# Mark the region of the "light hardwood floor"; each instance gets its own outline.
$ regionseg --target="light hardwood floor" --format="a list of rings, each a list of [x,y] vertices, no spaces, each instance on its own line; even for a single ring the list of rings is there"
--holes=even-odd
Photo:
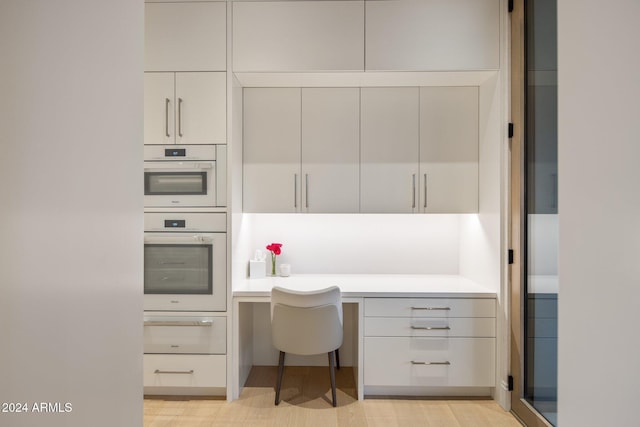
[[[337,375],[337,408],[331,407],[331,395],[327,368],[317,367],[286,367],[281,394],[280,406],[274,406],[276,367],[254,367],[239,399],[230,403],[221,399],[217,400],[173,398],[146,398],[144,402],[144,427],[262,426],[368,426],[401,427],[410,426],[433,427],[521,427],[520,423],[510,414],[504,411],[492,400],[432,400],[410,399],[368,399],[357,402],[351,368],[341,368]]]

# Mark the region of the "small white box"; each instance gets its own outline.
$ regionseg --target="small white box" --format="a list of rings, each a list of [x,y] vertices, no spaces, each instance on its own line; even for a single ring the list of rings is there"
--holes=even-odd
[[[264,278],[266,275],[266,264],[265,260],[261,261],[249,260],[249,277],[253,279],[254,278]]]

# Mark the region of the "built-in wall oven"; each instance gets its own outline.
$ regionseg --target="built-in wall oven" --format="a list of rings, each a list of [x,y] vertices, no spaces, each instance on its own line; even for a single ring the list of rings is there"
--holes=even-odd
[[[144,207],[155,208],[175,207],[179,208],[192,207],[226,207],[226,145],[144,145]]]
[[[226,311],[226,213],[176,212],[146,212],[145,216],[144,251],[144,311]]]

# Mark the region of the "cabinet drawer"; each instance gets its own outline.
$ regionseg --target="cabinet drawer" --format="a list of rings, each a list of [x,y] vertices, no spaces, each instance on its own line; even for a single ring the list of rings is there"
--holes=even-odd
[[[366,298],[365,302],[364,315],[368,317],[436,317],[440,318],[445,317],[495,317],[495,299],[491,298],[483,299],[475,298]]]
[[[144,355],[144,387],[226,387],[226,355],[154,355]]]
[[[226,317],[174,316],[145,316],[144,337],[144,353],[167,354],[226,354]]]
[[[370,386],[450,386],[495,387],[495,338],[420,338],[398,337],[364,337],[364,384]]]
[[[390,337],[394,336],[405,337],[421,336],[430,337],[495,337],[495,318],[426,318],[390,317],[366,317],[364,321],[364,336],[385,336]]]

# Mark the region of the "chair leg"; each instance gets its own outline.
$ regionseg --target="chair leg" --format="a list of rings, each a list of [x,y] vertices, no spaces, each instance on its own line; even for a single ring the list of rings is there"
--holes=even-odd
[[[285,352],[281,351],[280,351],[279,355],[279,359],[278,374],[276,386],[275,405],[278,405],[280,401],[280,393],[282,382],[284,367],[285,356]]]
[[[339,350],[340,349],[336,349],[335,352],[336,363],[336,367],[339,371],[340,367]]]
[[[335,375],[334,356],[334,352],[333,351],[329,352],[328,351],[330,374],[331,385],[332,391],[332,401],[333,407],[337,407],[336,394],[336,382]]]

